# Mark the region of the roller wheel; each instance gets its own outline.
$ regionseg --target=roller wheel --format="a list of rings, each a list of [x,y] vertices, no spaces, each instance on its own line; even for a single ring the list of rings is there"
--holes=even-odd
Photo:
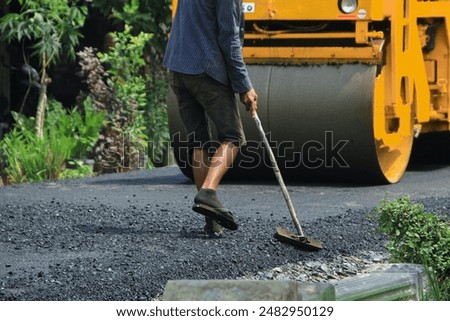
[[[288,179],[303,180],[349,181],[371,183],[395,183],[401,178],[408,164],[413,140],[410,108],[400,115],[391,116],[385,107],[384,92],[386,85],[383,73],[377,75],[376,66],[360,64],[343,65],[289,66],[259,65],[248,66],[250,76],[258,95],[258,113],[284,176]],[[253,121],[246,112],[242,117],[248,143],[227,175],[233,178],[264,177],[273,173]],[[184,174],[192,179],[192,171],[189,165],[185,139],[186,135],[177,112],[175,100],[171,94],[169,113],[170,130],[173,140],[175,158]]]

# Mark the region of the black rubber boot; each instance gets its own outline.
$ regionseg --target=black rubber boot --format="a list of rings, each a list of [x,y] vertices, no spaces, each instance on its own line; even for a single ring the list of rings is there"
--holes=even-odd
[[[224,227],[217,222],[216,220],[209,217],[205,217],[205,225],[203,229],[206,235],[210,237],[220,237],[223,235],[224,231]]]
[[[191,208],[198,213],[214,220],[222,226],[228,229],[232,230],[236,230],[238,226],[234,219],[233,215],[226,207],[225,209],[218,199],[215,190],[209,189],[200,189],[194,199],[194,206]]]
[[[217,196],[216,191],[212,189],[202,189],[204,188],[200,189],[196,196],[195,195],[194,202],[196,204],[203,204],[216,208],[223,208],[223,206],[219,200]]]

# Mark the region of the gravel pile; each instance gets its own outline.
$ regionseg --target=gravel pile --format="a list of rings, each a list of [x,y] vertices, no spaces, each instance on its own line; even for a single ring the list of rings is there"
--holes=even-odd
[[[293,223],[286,219],[265,221],[255,218],[240,221],[240,229],[234,232],[228,231],[223,237],[215,239],[205,237],[201,232],[203,221],[198,215],[187,214],[182,210],[175,210],[168,204],[147,204],[143,207],[132,205],[127,209],[119,209],[103,204],[96,207],[73,203],[61,203],[54,199],[47,203],[23,205],[5,204],[0,211],[0,300],[149,300],[161,295],[168,279],[234,279],[249,275],[254,275],[293,263],[304,262],[303,270],[311,275],[327,269],[330,275],[322,278],[327,279],[344,274],[356,274],[362,265],[355,262],[345,267],[338,267],[340,258],[353,256],[366,251],[385,254],[385,238],[377,233],[377,223],[363,212],[349,212],[342,216],[319,220],[304,226],[306,234],[322,241],[326,249],[316,253],[307,253],[277,241],[273,237],[275,226],[291,227]],[[298,269],[296,274],[302,274]]]
[[[241,279],[260,280],[294,280],[299,282],[318,283],[332,283],[345,278],[355,276],[364,273],[367,267],[373,264],[387,263],[390,255],[386,252],[360,251],[357,256],[348,256],[338,255],[332,258],[321,258],[314,260],[303,262],[291,263],[265,271],[262,271],[252,275],[246,275]]]

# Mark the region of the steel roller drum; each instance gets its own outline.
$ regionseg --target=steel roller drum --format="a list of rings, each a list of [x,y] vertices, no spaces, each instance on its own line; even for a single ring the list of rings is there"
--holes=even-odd
[[[303,66],[281,65],[249,65],[248,70],[254,86],[258,94],[258,113],[270,141],[282,172],[286,179],[369,182],[385,183],[387,180],[379,163],[377,145],[374,136],[374,94],[376,66],[361,64],[347,65],[307,65]],[[226,177],[239,178],[273,176],[268,157],[263,148],[253,120],[247,113],[241,112],[248,144],[239,155]],[[185,176],[192,177],[186,146],[186,134],[180,120],[173,94],[169,98],[169,123],[175,157]],[[389,155],[390,161],[395,161],[395,155]]]

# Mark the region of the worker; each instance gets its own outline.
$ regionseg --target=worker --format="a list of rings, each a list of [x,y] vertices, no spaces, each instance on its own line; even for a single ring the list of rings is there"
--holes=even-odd
[[[217,195],[217,190],[221,180],[234,161],[241,146],[245,145],[245,138],[236,97],[236,93],[253,118],[257,109],[257,94],[253,87],[243,60],[242,51],[244,31],[244,14],[242,8],[242,0],[225,0],[215,1],[193,0],[179,0],[172,25],[163,64],[169,69],[169,82],[178,102],[180,115],[188,134],[188,145],[191,157],[194,181],[198,190],[192,209],[196,212],[205,216],[206,224],[203,229],[208,236],[221,236],[224,229],[236,230],[238,226],[232,213],[222,205]],[[215,126],[218,134],[219,145],[210,160],[208,151],[212,139],[208,125],[208,117]]]

